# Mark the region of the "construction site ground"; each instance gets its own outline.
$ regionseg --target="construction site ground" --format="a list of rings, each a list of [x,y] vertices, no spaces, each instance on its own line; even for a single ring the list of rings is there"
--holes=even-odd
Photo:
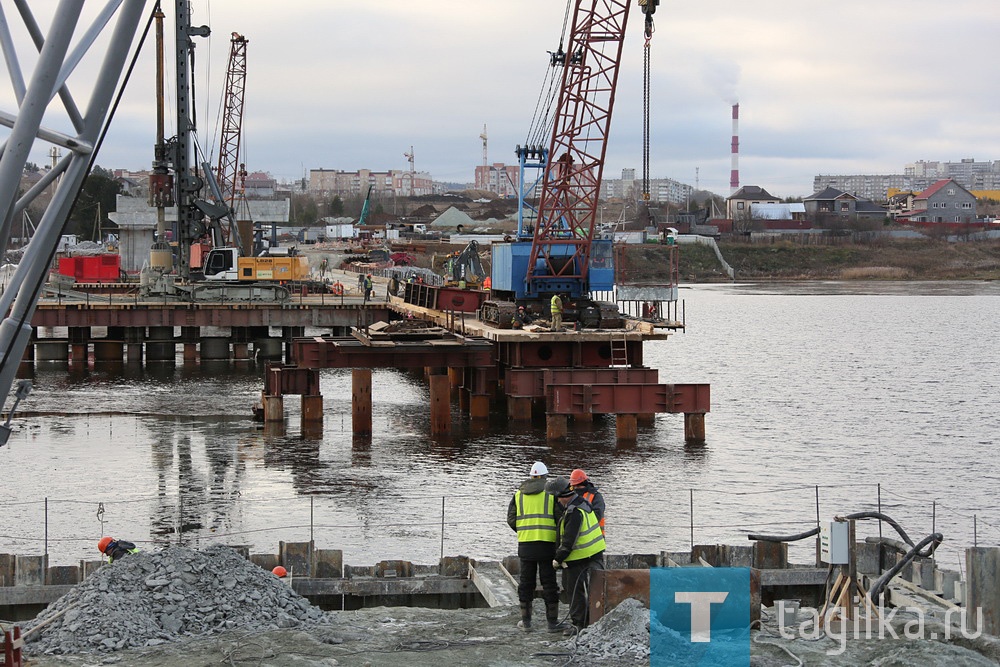
[[[115,664],[143,667],[206,667],[218,665],[265,665],[277,667],[350,666],[398,666],[433,665],[437,667],[462,667],[473,666],[512,667],[526,665],[593,664],[591,659],[573,662],[572,643],[565,644],[562,635],[536,630],[525,632],[517,628],[518,610],[514,607],[449,610],[403,607],[381,607],[354,611],[328,613],[330,624],[306,629],[285,629],[254,633],[233,631],[203,639],[181,640],[150,648],[102,654],[51,656],[30,656],[31,667],[77,666]],[[633,660],[613,660],[600,662],[611,667],[642,664]]]
[[[539,665],[624,667],[649,664],[648,658],[595,656],[588,649],[586,632],[577,644],[558,635],[536,630],[526,633],[516,628],[517,608],[451,610],[399,607],[380,607],[356,611],[329,613],[330,625],[301,629],[288,629],[254,633],[234,631],[202,639],[181,640],[151,648],[103,654],[29,657],[31,667],[84,666],[115,664],[139,667],[206,667],[218,665],[265,665],[279,667],[363,666],[506,667]],[[895,640],[885,639],[848,640],[844,645],[831,637],[820,640],[782,639],[774,622],[765,622],[764,629],[752,635],[751,667],[779,667],[784,665],[837,666],[878,665],[882,667],[979,667],[999,664],[1000,650],[996,639],[983,637],[976,641]],[[611,638],[598,632],[590,641],[606,642]]]

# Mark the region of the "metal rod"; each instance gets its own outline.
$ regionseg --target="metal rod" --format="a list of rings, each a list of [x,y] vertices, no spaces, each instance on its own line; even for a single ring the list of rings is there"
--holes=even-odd
[[[931,534],[936,533],[936,499],[932,503],[932,527]],[[934,561],[934,550],[931,553],[931,560]]]
[[[310,495],[310,543],[314,542],[314,498]]]
[[[693,552],[694,544],[694,516],[693,487],[689,491],[689,505],[690,527],[690,547]]]
[[[442,496],[441,511],[441,540],[440,557],[443,558],[444,556],[445,524],[445,496]]]
[[[45,515],[44,522],[44,553],[47,557],[48,553],[48,540],[49,522],[48,501],[48,497],[45,497],[44,508]]]
[[[816,517],[816,523],[818,529],[820,526],[820,508],[819,491],[819,487],[817,484],[815,487],[815,495]]]
[[[881,485],[879,482],[877,485],[877,510],[880,514],[882,513],[881,496]],[[878,523],[880,543],[882,538],[882,521],[880,518]]]

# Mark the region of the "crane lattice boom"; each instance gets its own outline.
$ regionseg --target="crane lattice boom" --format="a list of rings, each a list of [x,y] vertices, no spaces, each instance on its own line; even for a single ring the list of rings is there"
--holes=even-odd
[[[218,181],[226,204],[233,210],[237,193],[243,189],[241,179],[245,177],[245,171],[239,160],[242,135],[245,84],[247,67],[246,55],[247,39],[234,31],[231,40],[231,47],[223,108],[222,126],[218,164],[216,171]]]
[[[586,282],[604,162],[630,0],[576,0],[573,23],[566,55],[549,156],[550,161],[544,176],[538,214],[528,266],[529,291],[544,294],[546,279],[562,284],[568,279]]]

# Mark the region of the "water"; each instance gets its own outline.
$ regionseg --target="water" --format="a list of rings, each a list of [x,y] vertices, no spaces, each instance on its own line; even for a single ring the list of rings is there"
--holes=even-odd
[[[429,438],[428,393],[421,375],[384,369],[373,374],[374,434],[369,443],[350,436],[350,371],[321,371],[326,420],[316,432],[301,431],[297,397],[286,398],[287,426],[264,429],[250,420],[250,407],[261,391],[261,368],[220,362],[190,366],[94,368],[70,372],[65,364],[39,364],[33,372],[35,386],[8,446],[0,450],[5,479],[0,495],[0,552],[48,554],[52,565],[96,557],[95,544],[103,533],[129,539],[146,548],[178,543],[195,546],[217,542],[250,545],[254,552],[276,552],[280,541],[315,541],[318,548],[343,549],[346,563],[362,565],[393,557],[431,564],[442,554],[494,559],[515,553],[515,537],[504,521],[509,497],[536,458],[560,474],[583,466],[602,489],[608,501],[609,550],[616,553],[688,550],[690,543],[748,545],[747,533],[792,535],[838,515],[878,508],[897,519],[916,542],[935,529],[947,537],[938,558],[946,568],[959,569],[961,548],[1000,542],[1000,507],[996,501],[999,355],[996,348],[1000,284],[891,284],[811,283],[803,285],[718,285],[683,289],[689,331],[645,346],[645,364],[659,369],[661,382],[711,382],[712,400],[705,446],[686,446],[681,415],[659,415],[632,445],[615,444],[613,419],[573,426],[566,442],[551,446],[544,440],[544,424],[509,425],[501,410],[485,425],[472,424],[457,413],[452,436]],[[812,559],[812,540],[792,546],[793,561]],[[878,535],[878,523],[863,522],[858,536]]]

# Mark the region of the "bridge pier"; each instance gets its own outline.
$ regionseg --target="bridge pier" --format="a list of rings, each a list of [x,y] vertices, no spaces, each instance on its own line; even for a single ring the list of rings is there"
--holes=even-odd
[[[323,399],[322,395],[312,395],[310,396],[302,396],[302,401],[301,420],[303,424],[311,422],[317,422],[322,423],[323,417]]]
[[[555,441],[565,439],[568,429],[568,415],[562,414],[554,414],[550,413],[546,415],[546,436],[548,441]]]
[[[638,433],[637,424],[637,416],[634,414],[616,414],[616,439],[622,441],[633,442],[637,440]]]
[[[432,436],[450,433],[451,429],[450,383],[448,375],[441,373],[439,369],[434,369],[429,377],[430,407],[430,428]]]
[[[355,436],[370,436],[372,432],[372,370],[368,368],[357,368],[352,370],[352,431]]]
[[[261,403],[263,414],[263,420],[265,423],[278,422],[284,423],[284,405],[282,396],[274,396],[263,393]]]
[[[705,440],[705,413],[685,413],[684,416],[685,441],[691,443],[703,443]]]
[[[507,396],[507,413],[510,420],[515,421],[531,421],[532,417],[532,399],[529,397],[523,397]]]

